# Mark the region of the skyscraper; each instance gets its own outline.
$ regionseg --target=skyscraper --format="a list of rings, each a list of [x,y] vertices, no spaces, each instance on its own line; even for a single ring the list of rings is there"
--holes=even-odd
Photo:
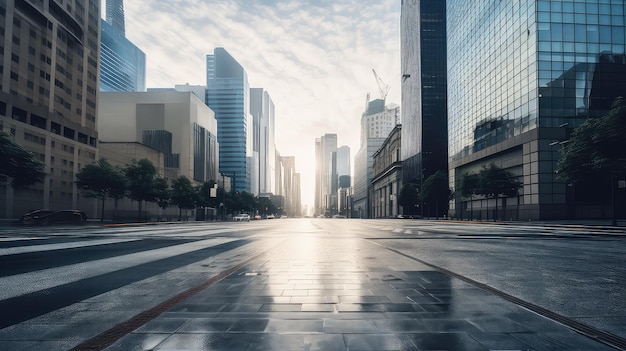
[[[315,209],[317,215],[325,215],[330,210],[331,200],[331,196],[337,192],[336,154],[335,155],[335,162],[333,165],[333,155],[337,150],[337,134],[326,134],[316,140],[316,195],[315,200],[317,208]]]
[[[144,53],[125,37],[124,13],[123,6],[123,0],[107,0],[106,5],[107,9],[106,13],[107,17],[105,21],[101,21],[100,62],[101,62],[99,87],[100,91],[112,92],[116,91],[121,92],[145,91],[146,62],[146,58]]]
[[[354,204],[353,210],[357,212],[353,216],[364,218],[368,218],[372,212],[371,207],[370,198],[371,182],[373,178],[373,155],[379,149],[394,127],[399,118],[399,106],[392,104],[385,106],[385,100],[379,99],[368,102],[366,111],[362,114],[361,121],[361,143],[360,148],[355,157],[353,190]]]
[[[93,201],[81,197],[74,181],[74,175],[81,167],[96,160],[98,134],[96,126],[96,104],[98,100],[98,65],[99,49],[98,40],[100,0],[78,0],[64,1],[68,6],[61,6],[57,1],[36,2],[12,0],[0,1],[0,46],[4,48],[0,52],[0,90],[0,129],[10,134],[15,142],[33,153],[35,158],[45,163],[45,170],[48,174],[43,184],[36,184],[24,190],[15,190],[0,181],[0,217],[12,218],[34,208],[82,208],[89,212],[93,207]]]
[[[254,165],[253,169],[256,169],[255,180],[252,193],[256,195],[260,193],[274,193],[275,155],[275,142],[274,144],[275,132],[274,124],[275,118],[274,112],[275,110],[274,105],[269,93],[262,88],[252,88],[250,91],[250,111],[252,115],[254,128],[253,135],[253,159]]]
[[[447,15],[448,19],[449,139],[449,150],[451,186],[458,187],[462,175],[478,172],[482,166],[492,163],[517,175],[524,185],[520,195],[496,202],[455,197],[451,214],[467,217],[471,208],[475,217],[492,218],[494,206],[508,205],[506,213],[498,215],[506,219],[544,219],[601,215],[610,203],[609,187],[605,185],[572,188],[555,174],[559,153],[559,143],[567,141],[569,132],[587,119],[605,114],[615,97],[626,95],[625,5],[623,1],[599,1],[595,0],[502,2],[453,0],[448,2]],[[586,204],[593,204],[597,211],[593,212]]]
[[[112,27],[123,35],[125,35],[125,20],[124,11],[123,0],[106,0],[106,20]]]
[[[214,49],[214,54],[206,56],[207,68],[207,105],[214,111],[218,126],[218,142],[220,146],[219,155],[220,172],[231,178],[235,191],[250,191],[251,170],[253,151],[253,120],[250,111],[250,90],[246,70],[222,47]]]
[[[447,171],[447,120],[446,97],[447,92],[446,69],[446,0],[403,0],[401,7],[401,54],[402,94],[401,108],[402,112],[401,147],[403,166],[403,183],[416,183],[420,189],[423,180],[438,170]]]

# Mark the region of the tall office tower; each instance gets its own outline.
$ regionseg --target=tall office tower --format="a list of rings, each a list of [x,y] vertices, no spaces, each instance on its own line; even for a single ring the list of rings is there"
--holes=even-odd
[[[123,0],[106,0],[106,20],[113,28],[119,32],[124,36],[125,34],[125,22],[124,11]]]
[[[333,179],[336,179],[336,172],[333,174],[333,168],[337,168],[335,164],[333,167],[333,154],[337,149],[337,134],[326,134],[316,140],[316,196],[315,201],[318,207],[316,209],[316,214],[321,215],[325,215],[330,209],[330,203],[331,195],[336,194],[337,189],[335,180],[333,188]]]
[[[478,172],[482,166],[492,163],[517,175],[524,186],[519,196],[506,199],[506,213],[498,212],[503,219],[539,219],[598,216],[609,215],[610,194],[609,179],[573,189],[555,174],[561,142],[565,142],[570,131],[588,118],[605,115],[615,97],[626,96],[625,6],[623,1],[545,1],[503,2],[448,0],[448,29],[449,129],[451,186],[457,187],[459,180],[464,174]],[[474,217],[491,218],[496,201],[475,201],[457,196],[452,204],[452,215],[467,217],[471,208]],[[585,205],[594,203],[596,211]],[[497,204],[502,209],[501,198]]]
[[[284,210],[287,215],[291,217],[300,215],[300,180],[299,173],[295,173],[295,157],[291,156],[281,156],[280,161],[282,166],[283,172],[282,178],[283,182],[282,188],[284,189],[284,200],[285,208]]]
[[[274,128],[274,105],[269,93],[262,88],[252,88],[250,91],[250,109],[253,119],[253,144],[254,164],[253,168],[257,170],[256,177],[256,182],[253,184],[256,190],[251,192],[256,195],[260,193],[273,193],[273,183],[275,168],[275,148],[274,139],[275,135]]]
[[[447,92],[446,71],[446,0],[403,0],[401,7],[401,49],[402,99],[401,106],[402,112],[401,147],[403,166],[403,183],[415,183],[421,189],[422,181],[439,170],[446,172],[448,168],[447,161],[447,119],[446,96]]]
[[[344,145],[337,149],[337,168],[338,184],[338,188],[349,188],[351,185],[351,171],[350,150],[349,146]]]
[[[146,91],[146,58],[144,53],[125,37],[123,2],[122,0],[107,0],[107,17],[105,21],[101,21],[100,62],[100,80],[99,87],[100,91],[111,92],[123,92]]]
[[[399,120],[400,109],[398,105],[394,104],[385,105],[385,100],[381,99],[376,99],[369,102],[369,95],[366,106],[366,112],[362,114],[361,123],[361,142],[369,138],[386,138],[393,129]]]
[[[373,178],[373,155],[382,145],[389,134],[393,129],[399,119],[399,106],[392,104],[385,106],[385,100],[377,99],[372,101],[368,101],[366,111],[362,114],[361,123],[361,143],[360,148],[355,157],[354,182],[353,187],[354,205],[353,210],[355,211],[354,216],[362,218],[368,218],[371,212],[370,195],[371,182]]]
[[[100,0],[77,0],[65,1],[66,7],[55,1],[43,2],[5,0],[0,2],[0,44],[4,50],[0,50],[0,96],[0,129],[10,134],[14,141],[33,153],[35,157],[46,164],[45,170],[48,174],[43,184],[37,184],[23,190],[15,190],[6,186],[6,182],[0,182],[0,217],[12,218],[34,208],[81,208],[92,214],[93,201],[81,197],[76,187],[74,175],[81,167],[95,161],[97,149],[96,104],[98,100],[98,66],[99,48],[98,41]]]
[[[250,90],[246,70],[223,48],[219,47],[214,49],[214,54],[206,56],[207,64],[207,104],[215,113],[218,125],[218,142],[220,146],[220,155],[219,159],[220,171],[231,178],[235,191],[250,191],[251,167],[253,152],[253,121],[250,112]]]

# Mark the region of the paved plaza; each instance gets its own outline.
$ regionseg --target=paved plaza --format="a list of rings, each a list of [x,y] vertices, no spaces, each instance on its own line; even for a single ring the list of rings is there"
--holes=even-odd
[[[220,251],[165,273],[84,300],[0,330],[0,348],[10,350],[72,349],[77,350],[380,350],[607,350],[620,349],[623,338],[596,327],[579,323],[560,314],[536,305],[537,301],[518,300],[506,292],[427,262],[417,255],[402,253],[406,233],[378,225],[388,233],[384,236],[374,231],[362,233],[375,222],[361,222],[357,225],[327,221],[301,224],[297,226],[255,227],[244,232],[236,228],[226,251]],[[42,333],[41,340],[33,340],[32,332]],[[611,336],[615,336],[615,345],[609,346]],[[224,231],[219,240],[226,240]],[[340,235],[332,229],[342,229]]]

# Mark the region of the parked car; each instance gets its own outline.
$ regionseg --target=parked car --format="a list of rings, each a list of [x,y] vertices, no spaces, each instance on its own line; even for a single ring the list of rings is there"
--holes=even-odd
[[[28,225],[66,224],[82,224],[86,222],[88,217],[87,217],[86,213],[80,210],[73,209],[69,210],[56,210],[40,209],[25,214],[20,217],[20,223]]]
[[[255,215],[254,218],[256,220],[260,220],[263,218],[259,215]]]
[[[245,214],[240,214],[236,216],[233,217],[233,221],[248,221],[250,220],[250,216],[251,215],[243,213]]]
[[[265,218],[269,219],[273,219],[276,217],[272,214],[270,214]]]

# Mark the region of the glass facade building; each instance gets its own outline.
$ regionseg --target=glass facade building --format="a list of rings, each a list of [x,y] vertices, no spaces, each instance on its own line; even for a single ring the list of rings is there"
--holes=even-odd
[[[423,181],[438,170],[447,171],[448,142],[447,137],[447,109],[446,102],[447,96],[446,35],[446,0],[402,0],[401,11],[401,49],[402,99],[401,108],[402,114],[401,147],[403,166],[403,182],[417,184],[420,189]]]
[[[575,190],[555,174],[559,157],[559,144],[567,141],[570,132],[588,118],[605,115],[615,97],[626,94],[625,21],[623,0],[502,1],[482,0],[474,1],[450,0],[447,7],[448,55],[449,172],[451,188],[458,187],[458,181],[463,174],[478,172],[482,166],[492,163],[517,175],[524,184],[519,196],[507,199],[507,212],[499,215],[506,219],[541,219],[573,217],[601,217],[605,212],[606,192],[579,188]],[[491,218],[495,205],[502,207],[502,200],[473,200],[457,197],[451,205],[451,215],[462,216],[471,208],[474,217]]]
[[[100,91],[111,92],[121,92],[146,91],[146,59],[145,54],[124,36],[124,33],[118,30],[106,21],[101,20],[100,64]]]
[[[250,91],[247,74],[243,67],[223,48],[215,48],[213,55],[206,55],[207,71],[207,98],[206,103],[215,113],[215,117],[217,121],[219,150],[219,171],[232,179],[232,183],[235,191],[250,191],[251,167],[253,152],[253,135],[252,131],[253,123],[250,111]]]

